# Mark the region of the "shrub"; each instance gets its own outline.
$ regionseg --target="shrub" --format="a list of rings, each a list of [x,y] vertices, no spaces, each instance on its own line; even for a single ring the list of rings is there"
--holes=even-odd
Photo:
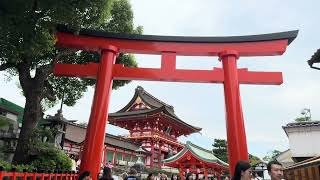
[[[8,162],[1,160],[0,161],[0,166],[4,168],[5,171],[10,171],[12,168],[12,164]]]
[[[22,164],[14,166],[15,167],[17,172],[23,172],[24,168],[26,171],[27,172],[32,172],[35,168],[31,165],[25,165]]]
[[[29,140],[28,145],[29,153],[28,151],[29,157],[29,161],[26,161],[27,165],[22,164],[15,166],[5,161],[0,161],[0,166],[4,167],[4,170],[9,171],[13,168],[16,168],[16,171],[21,172],[25,169],[29,172],[32,172],[34,169],[48,171],[48,170],[53,171],[57,170],[64,171],[70,171],[72,167],[72,162],[70,158],[61,150],[53,146],[55,145],[46,142],[42,142],[43,137],[47,137],[48,139],[52,139],[52,135],[54,132],[50,130],[36,128],[33,132],[32,138]]]
[[[5,171],[10,171],[13,169],[11,168],[16,168],[16,171],[19,172],[23,172],[23,171],[25,168],[27,172],[33,172],[31,171],[35,168],[31,165],[24,165],[22,164],[18,165],[14,165],[6,161],[0,160],[0,166],[2,166],[3,167]]]
[[[39,144],[37,156],[35,158],[32,162],[31,165],[39,170],[48,170],[52,171],[55,170],[70,171],[72,167],[72,164],[71,160],[62,150],[58,149],[52,145],[47,143],[41,143],[43,144]]]

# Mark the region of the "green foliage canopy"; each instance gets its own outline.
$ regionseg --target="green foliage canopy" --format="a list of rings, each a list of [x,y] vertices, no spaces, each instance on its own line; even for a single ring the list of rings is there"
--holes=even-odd
[[[67,78],[55,77],[51,74],[53,63],[78,63],[99,62],[99,54],[94,52],[74,51],[55,47],[55,29],[57,24],[66,24],[76,29],[87,28],[101,30],[110,32],[142,34],[142,27],[134,28],[133,21],[133,14],[130,3],[125,0],[96,0],[88,1],[82,0],[74,2],[66,1],[38,1],[4,0],[0,2],[0,49],[0,70],[6,70],[13,75],[23,76],[19,72],[19,65],[27,66],[25,74],[30,80],[37,81],[36,76],[42,76],[45,81],[41,98],[45,104],[51,107],[60,99],[64,97],[64,103],[70,106],[74,105],[78,99],[82,97],[88,85],[93,85],[96,81],[76,78]],[[121,63],[131,67],[136,67],[137,64],[133,56],[128,54],[120,54],[115,63]],[[128,83],[130,81],[115,81],[113,87],[115,89]],[[26,96],[24,83],[20,79],[21,87]]]
[[[89,85],[93,85],[96,81],[77,78],[63,78],[53,76],[52,72],[54,63],[72,63],[83,64],[91,62],[99,62],[100,55],[96,52],[89,52],[73,50],[61,48],[55,46],[56,40],[55,35],[56,25],[59,24],[67,25],[77,30],[83,28],[114,32],[127,33],[142,33],[142,27],[134,28],[133,21],[133,14],[130,3],[126,0],[77,0],[79,1],[53,0],[42,1],[36,0],[29,1],[17,0],[1,0],[0,5],[0,71],[5,71],[14,76],[18,76],[22,91],[26,98],[26,102],[22,126],[17,148],[13,161],[23,163],[26,159],[27,147],[25,143],[29,141],[31,135],[32,129],[36,127],[37,123],[45,109],[54,105],[62,98],[67,106],[73,106],[77,100],[81,98]],[[136,67],[137,64],[133,56],[128,54],[120,54],[115,63],[121,63],[131,67]],[[129,81],[115,81],[113,85],[114,90],[124,85]]]
[[[215,156],[221,160],[225,162],[228,162],[228,156],[227,145],[227,141],[224,139],[214,139],[213,149],[212,151]]]
[[[297,117],[295,120],[295,122],[306,122],[311,121],[311,117]]]
[[[268,152],[268,153],[264,158],[263,156],[263,160],[267,162],[272,161],[270,160],[275,160],[276,157],[280,154],[281,154],[281,151],[277,150],[272,150],[274,151]]]
[[[225,162],[228,162],[228,156],[227,145],[227,141],[224,139],[214,139],[213,147],[212,151],[215,156],[221,160]],[[254,165],[262,161],[257,157],[249,153],[249,160],[251,165]]]

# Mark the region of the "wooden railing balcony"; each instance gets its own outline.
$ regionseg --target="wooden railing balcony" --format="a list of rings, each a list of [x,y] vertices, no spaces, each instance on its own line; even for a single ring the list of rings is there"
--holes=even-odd
[[[173,137],[164,133],[160,132],[147,132],[133,131],[132,135],[125,135],[125,137],[134,138],[134,137],[147,136],[158,136],[172,141],[176,141],[177,143],[177,138],[175,137]]]

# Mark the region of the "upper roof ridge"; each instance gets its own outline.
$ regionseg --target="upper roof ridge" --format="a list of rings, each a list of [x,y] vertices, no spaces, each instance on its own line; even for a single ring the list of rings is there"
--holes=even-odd
[[[148,96],[159,103],[168,107],[172,109],[173,111],[174,109],[174,107],[173,106],[166,103],[160,100],[149,93],[145,90],[144,89],[143,87],[139,86],[136,87],[138,88],[134,89],[143,95],[144,94]]]
[[[300,127],[305,126],[320,125],[320,121],[304,121],[300,122],[293,122],[289,123],[283,127],[296,127],[300,126],[302,126]]]
[[[187,140],[186,145],[190,146],[188,147],[192,146],[203,151],[210,153],[214,155],[212,151],[206,149],[195,144],[190,141],[188,141]]]

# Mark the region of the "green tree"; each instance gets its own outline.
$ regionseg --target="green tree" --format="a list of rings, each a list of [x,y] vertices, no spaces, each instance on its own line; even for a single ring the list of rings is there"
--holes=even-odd
[[[227,141],[224,139],[214,139],[213,148],[212,152],[216,157],[225,162],[228,162],[228,156],[227,145]],[[261,161],[260,158],[257,157],[251,154],[249,154],[249,160],[251,165],[257,164],[257,163]]]
[[[311,118],[309,117],[297,117],[295,120],[295,122],[306,122],[311,121]]]
[[[261,159],[256,156],[255,156],[251,154],[249,154],[249,159],[250,163],[252,166],[257,164],[261,162]]]
[[[281,151],[277,150],[272,150],[274,151],[268,152],[268,153],[264,158],[263,156],[263,160],[267,162],[272,161],[270,160],[275,160],[276,157],[280,154],[281,154]]]
[[[228,162],[228,156],[227,145],[227,141],[224,139],[214,139],[213,148],[213,150],[212,151],[215,156],[221,160],[225,162]]]
[[[142,27],[134,28],[133,23],[133,14],[131,6],[127,0],[93,0],[63,1],[49,0],[45,1],[33,0],[29,1],[17,0],[1,0],[0,5],[0,71],[5,71],[13,76],[18,76],[20,85],[26,100],[24,111],[22,127],[15,154],[13,160],[14,163],[25,163],[28,155],[27,143],[31,137],[32,131],[36,126],[46,107],[51,107],[61,99],[64,98],[64,104],[70,106],[74,105],[87,89],[87,86],[93,85],[96,81],[77,78],[60,78],[52,75],[53,67],[54,63],[78,63],[99,62],[99,53],[79,51],[55,47],[55,31],[57,23],[67,25],[75,29],[86,28],[115,32],[128,33],[142,33]],[[122,63],[127,66],[136,67],[137,64],[132,55],[124,54],[120,54],[115,63]],[[115,81],[113,88],[115,89],[128,83],[128,81]]]

